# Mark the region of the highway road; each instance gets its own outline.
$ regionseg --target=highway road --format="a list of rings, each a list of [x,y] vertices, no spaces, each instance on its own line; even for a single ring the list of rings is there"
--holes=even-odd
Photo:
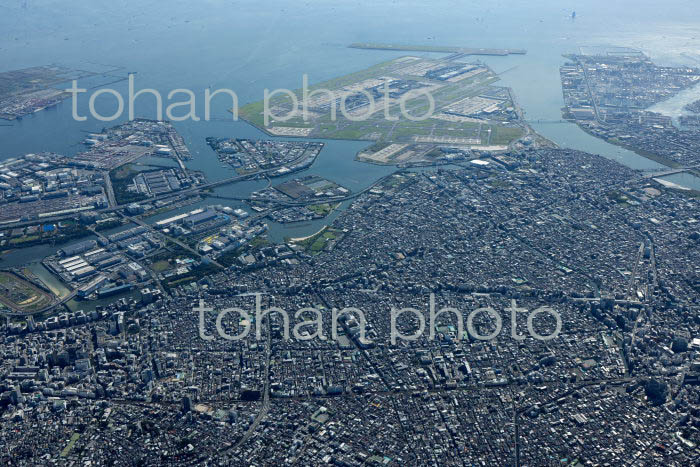
[[[19,317],[23,317],[40,314],[51,310],[66,303],[74,298],[77,294],[78,290],[76,289],[66,296],[39,310],[28,312],[2,312],[2,316]]]
[[[242,175],[208,183],[176,192],[164,194],[149,198],[147,201],[152,202],[169,198],[176,196],[186,196],[202,194],[223,199],[228,199],[244,201],[250,201],[250,198],[225,197],[225,196],[201,193],[209,189],[255,178],[266,175],[271,172],[278,170],[278,168],[274,168],[250,174]],[[24,227],[37,224],[40,221],[44,223],[61,221],[75,218],[76,212],[63,215],[25,221],[3,225],[7,228],[15,228]],[[370,190],[391,176],[398,173],[405,172],[407,169],[398,169],[390,174],[379,179],[363,190],[341,197],[327,198],[322,201],[326,202],[337,202],[352,199]],[[101,213],[105,213],[118,211],[128,206],[128,204],[114,205],[106,208],[96,209],[92,212]],[[278,202],[284,206],[303,206],[314,203],[307,201],[302,201],[298,202]]]
[[[108,206],[116,206],[117,204],[110,176],[108,171],[104,171],[102,174],[105,181],[105,189],[108,200]]]
[[[268,317],[267,327],[266,356],[263,396],[263,400],[261,409],[252,423],[238,442],[234,445],[222,451],[221,454],[223,454],[239,448],[249,440],[267,414],[270,406],[270,389],[269,384],[271,357],[271,331]]]
[[[179,246],[197,257],[202,258],[203,255],[185,243],[175,238],[169,236],[155,229],[149,224],[140,219],[126,215],[127,214],[120,213],[121,216],[133,223],[146,228],[151,232],[159,237],[164,240],[169,241]],[[215,261],[210,259],[211,264],[213,264],[221,269],[225,269],[225,267],[219,263]]]
[[[270,174],[279,170],[280,166],[248,174],[240,175],[200,185],[176,192],[165,193],[154,197],[148,198],[147,201],[150,202],[171,198],[175,196],[185,196],[199,194],[206,190],[242,181],[254,179],[260,177],[265,177]],[[37,224],[39,222],[55,222],[75,218],[76,213],[69,213],[56,216],[37,218],[30,220],[4,224],[2,225],[7,228],[15,228],[24,227]],[[105,213],[117,211],[126,207],[132,203],[121,204],[117,204],[114,198],[113,190],[108,175],[105,175],[105,182],[107,194],[109,202],[109,207],[105,208],[96,209],[92,212]],[[305,155],[287,164],[293,165],[298,163],[305,159]],[[178,164],[183,164],[180,159]]]

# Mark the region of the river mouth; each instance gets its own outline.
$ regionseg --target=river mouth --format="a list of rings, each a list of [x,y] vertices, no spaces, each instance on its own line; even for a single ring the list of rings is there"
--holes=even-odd
[[[232,28],[224,7],[215,4],[203,9],[191,4],[172,4],[167,16],[159,8],[144,5],[141,19],[148,28],[134,27],[133,19],[117,17],[106,23],[94,5],[83,12],[95,21],[81,21],[62,11],[33,9],[3,18],[6,33],[17,38],[0,49],[0,62],[17,67],[59,62],[77,67],[104,62],[104,57],[127,70],[137,71],[138,88],[154,88],[164,95],[173,89],[231,88],[238,94],[241,105],[259,100],[265,88],[298,88],[305,73],[312,84],[340,76],[404,55],[435,57],[446,54],[352,49],[346,46],[357,41],[413,44],[516,48],[526,49],[525,55],[467,57],[462,60],[484,62],[500,75],[496,85],[510,87],[533,130],[560,146],[597,154],[637,170],[664,170],[664,166],[624,148],[605,142],[586,133],[575,124],[561,120],[563,103],[559,67],[567,60],[561,55],[579,51],[581,46],[607,44],[645,49],[654,61],[658,57],[697,66],[697,51],[700,47],[700,29],[681,15],[674,22],[660,17],[652,7],[641,5],[632,10],[619,5],[600,2],[601,8],[581,6],[575,19],[556,2],[510,6],[507,10],[475,11],[467,7],[456,10],[450,2],[439,0],[427,5],[413,4],[396,9],[393,1],[361,2],[370,11],[392,11],[380,19],[375,13],[364,13],[354,21],[359,5],[319,5],[303,14],[305,27],[285,18],[303,13],[287,11],[278,1],[262,12],[250,8],[237,12],[236,27]],[[0,160],[32,152],[49,151],[70,155],[84,149],[80,143],[88,132],[98,131],[106,124],[90,119],[81,123],[72,118],[70,100],[0,129]],[[264,133],[242,121],[233,122],[225,100],[213,100],[212,121],[174,123],[194,157],[186,166],[203,171],[210,181],[227,177],[231,172],[222,168],[205,137],[269,138]],[[354,161],[356,153],[372,143],[368,142],[331,140],[311,167],[295,176],[320,175],[356,192],[394,169]],[[310,235],[333,219],[329,218],[306,224],[271,224],[270,236],[274,241]],[[216,193],[244,198],[263,184],[251,181],[217,188]],[[51,40],[40,24],[50,12],[64,25],[60,34],[66,40]],[[694,189],[698,181],[686,174],[669,179]],[[202,204],[221,204],[245,208],[241,201],[205,199]],[[32,261],[51,253],[44,248],[24,250]],[[700,92],[698,86],[677,96],[683,104]],[[150,100],[145,99],[142,117],[153,118]],[[79,114],[89,114],[87,97],[79,101]],[[207,23],[207,34],[187,34]],[[126,95],[126,83],[112,85],[121,95]],[[17,255],[12,252],[0,264],[11,265]],[[197,18],[195,22],[172,22],[175,17]],[[26,16],[36,17],[37,27],[26,21]]]
[[[685,116],[694,115],[694,113],[686,109],[687,105],[700,100],[700,82],[691,87],[683,90],[668,99],[658,103],[648,108],[648,111],[657,113],[671,118],[673,123],[677,128],[681,128],[679,118]]]

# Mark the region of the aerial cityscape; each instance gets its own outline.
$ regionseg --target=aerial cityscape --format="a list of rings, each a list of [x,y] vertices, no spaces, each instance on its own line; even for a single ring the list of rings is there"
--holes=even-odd
[[[531,7],[448,2],[334,2],[304,5],[278,0],[269,5],[213,0],[205,11],[188,2],[98,1],[71,17],[57,0],[19,0],[4,8],[0,37],[0,465],[469,466],[700,466],[700,25],[694,4],[640,6],[638,11],[596,0],[587,6],[549,2]]]

